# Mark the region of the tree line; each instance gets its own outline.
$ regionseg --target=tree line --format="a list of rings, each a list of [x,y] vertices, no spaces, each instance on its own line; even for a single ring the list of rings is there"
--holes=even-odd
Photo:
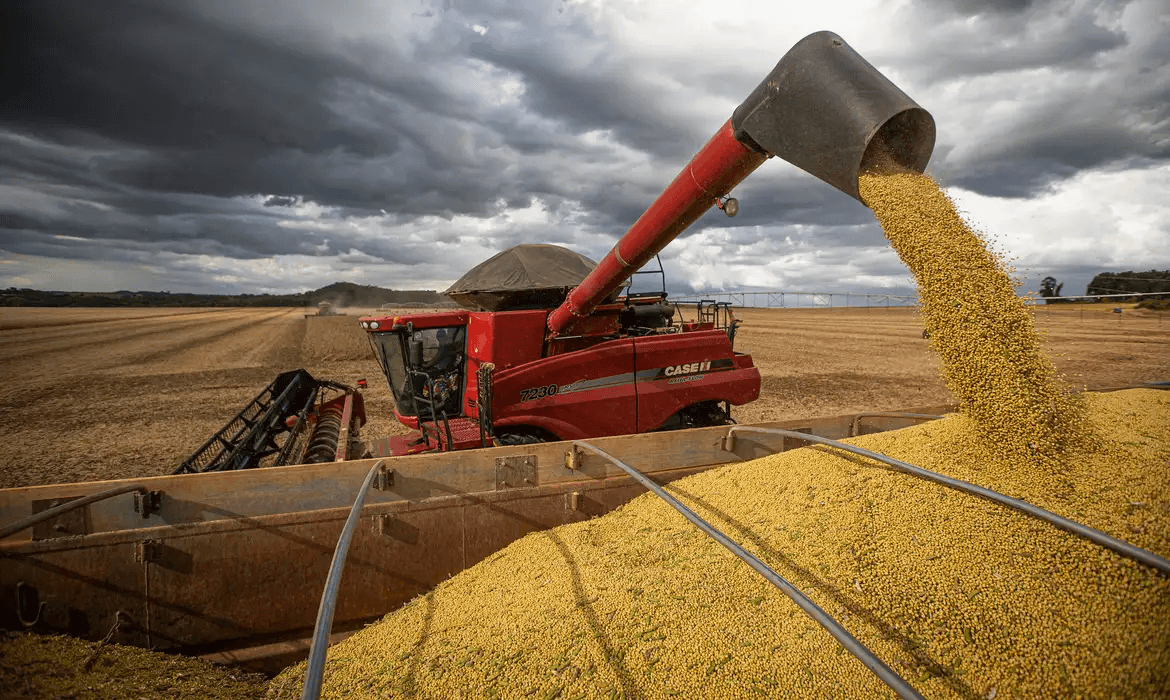
[[[248,294],[226,295],[123,290],[114,292],[67,292],[9,288],[0,293],[0,306],[73,307],[314,307],[325,301],[336,307],[355,307],[370,308],[390,304],[436,304],[450,301],[447,297],[433,290],[395,290],[340,281],[317,290],[291,294]]]
[[[1146,299],[1170,299],[1170,270],[1164,271],[1151,270],[1144,272],[1131,271],[1121,272],[1104,272],[1096,274],[1086,288],[1085,296],[1094,297],[1116,294],[1141,293],[1158,295]],[[1052,298],[1062,296],[1063,284],[1050,275],[1041,281],[1039,293],[1042,298],[1051,299],[1048,303],[1057,303],[1065,300]]]

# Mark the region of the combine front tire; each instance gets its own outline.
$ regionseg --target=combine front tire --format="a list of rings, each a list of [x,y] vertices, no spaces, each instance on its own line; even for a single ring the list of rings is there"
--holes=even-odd
[[[495,435],[495,440],[498,445],[506,445],[511,446],[518,445],[535,444],[558,441],[559,438],[545,430],[538,428],[521,428]]]
[[[735,421],[730,414],[730,407],[726,402],[710,401],[705,401],[683,409],[666,420],[657,430],[662,431],[726,425],[734,425]]]

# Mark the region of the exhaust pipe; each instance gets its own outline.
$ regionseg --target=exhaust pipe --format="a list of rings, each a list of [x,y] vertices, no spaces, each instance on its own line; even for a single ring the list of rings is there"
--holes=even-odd
[[[571,330],[578,319],[588,315],[629,277],[719,200],[724,212],[729,201],[724,199],[733,188],[771,156],[779,156],[860,201],[858,177],[870,169],[924,171],[934,147],[935,129],[933,118],[835,34],[827,31],[809,35],[796,44],[785,56],[593,270],[548,317],[546,337],[550,340]]]

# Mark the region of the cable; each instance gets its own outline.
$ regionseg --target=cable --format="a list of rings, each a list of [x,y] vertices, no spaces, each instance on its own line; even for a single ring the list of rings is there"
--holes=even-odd
[[[369,471],[359,491],[354,504],[339,536],[322,596],[315,625],[306,671],[305,682],[301,696],[302,700],[316,700],[320,697],[324,668],[337,597],[348,551],[356,525],[359,519],[364,501],[374,479],[383,465],[383,460],[378,460]]]
[[[737,426],[729,429],[728,436],[732,437],[736,431],[774,434],[826,445],[885,463],[902,472],[969,494],[985,498],[1051,524],[1070,533],[1091,541],[1116,553],[1156,569],[1164,574],[1170,574],[1170,561],[1154,553],[1108,535],[1101,531],[1071,520],[1029,503],[992,490],[921,468],[881,454],[833,440],[813,435],[780,429]]]
[[[923,698],[912,686],[882,661],[870,650],[849,633],[845,628],[793,585],[753,555],[712,526],[642,473],[611,455],[586,442],[577,441],[572,444],[607,460],[624,471],[645,487],[657,495],[713,539],[746,563],[784,593],[813,619],[828,631],[843,647],[857,658],[901,698],[919,700]]]

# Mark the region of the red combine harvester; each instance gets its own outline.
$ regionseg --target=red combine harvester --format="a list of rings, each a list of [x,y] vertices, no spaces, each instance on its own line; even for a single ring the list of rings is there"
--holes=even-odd
[[[699,322],[675,323],[675,311],[660,293],[609,300],[573,323],[570,332],[555,333],[549,326],[551,307],[527,308],[558,292],[558,287],[531,288],[539,267],[519,282],[526,290],[449,292],[452,296],[485,310],[361,318],[390,385],[399,421],[416,430],[410,435],[382,438],[369,445],[374,456],[563,440],[730,423],[729,405],[740,405],[758,398],[761,378],[749,355],[733,352],[736,323],[726,306],[716,307]],[[525,246],[500,254],[467,275],[478,279],[519,258],[534,262],[575,262],[576,253],[554,246]]]
[[[697,322],[676,322],[665,293],[615,296],[633,275],[713,205],[733,217],[739,206],[729,192],[768,158],[778,155],[858,199],[857,176],[876,161],[891,161],[908,170],[922,172],[934,146],[934,124],[931,116],[834,35],[823,31],[799,42],[733,114],[598,265],[558,246],[520,246],[480,264],[446,292],[469,310],[360,318],[394,394],[397,418],[414,433],[375,441],[369,447],[375,457],[573,439],[731,423],[730,407],[758,399],[761,378],[749,355],[733,351],[736,321],[726,305],[701,310]]]

